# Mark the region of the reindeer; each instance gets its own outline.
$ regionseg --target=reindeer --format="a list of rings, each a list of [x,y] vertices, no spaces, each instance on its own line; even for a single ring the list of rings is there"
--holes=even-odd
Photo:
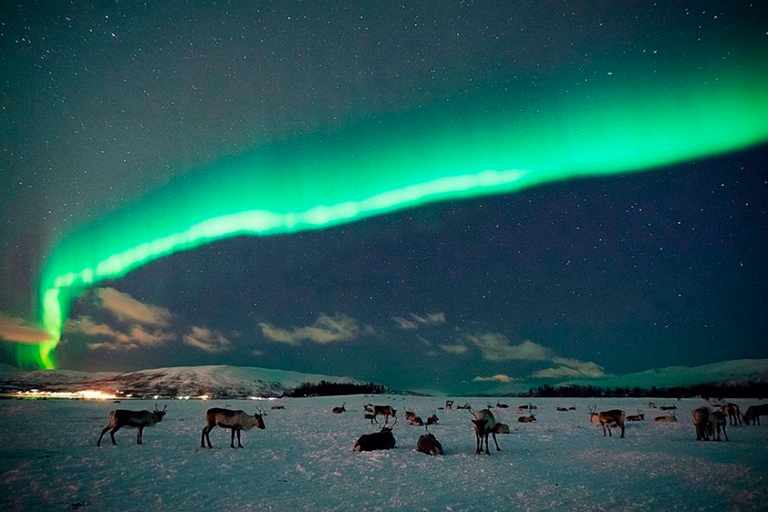
[[[505,403],[497,402],[496,407],[499,408],[508,408],[509,406],[509,405]]]
[[[484,409],[474,413],[474,419],[471,420],[474,426],[476,437],[476,454],[482,453],[481,452],[484,440],[485,444],[485,450],[486,454],[490,454],[489,450],[488,441],[489,434],[492,434],[498,452],[501,451],[496,438],[496,434],[494,430],[496,423],[495,418],[489,409]]]
[[[677,409],[676,405],[671,405],[673,406],[660,406],[659,409],[664,411],[675,410]]]
[[[237,434],[238,448],[243,448],[241,441],[241,431],[244,430],[248,431],[255,427],[262,429],[266,428],[262,417],[267,415],[264,410],[258,409],[262,414],[256,413],[249,415],[241,410],[234,411],[221,408],[212,408],[207,410],[206,415],[206,425],[202,430],[201,443],[201,447],[205,448],[205,442],[207,441],[208,448],[212,448],[209,433],[216,426],[231,430],[231,448],[235,448],[234,443],[235,436]]]
[[[465,403],[465,404],[457,406],[456,405],[456,409],[460,409],[469,410],[471,411],[471,407],[469,403]]]
[[[509,434],[510,432],[510,428],[508,424],[502,423],[496,423],[496,424],[493,429],[494,434]]]
[[[654,402],[650,401],[648,403],[648,407],[651,408],[657,408],[656,404]]]
[[[743,420],[745,424],[749,425],[756,421],[756,425],[760,425],[760,416],[763,415],[768,416],[768,404],[761,404],[763,405],[752,406],[748,407],[747,411],[743,416]]]
[[[341,407],[333,407],[331,412],[335,414],[340,414],[345,412],[346,411],[345,406],[345,402],[344,402]]]
[[[285,408],[285,406],[283,405],[276,405],[271,407],[272,410],[284,410]]]
[[[138,411],[124,410],[114,410],[109,413],[107,426],[103,429],[96,445],[99,446],[104,435],[109,430],[113,446],[116,445],[114,434],[121,428],[125,426],[138,429],[137,438],[137,444],[143,445],[143,429],[148,426],[153,426],[157,423],[161,422],[166,412],[167,406],[162,410],[158,410],[157,404],[153,412],[145,410]]]
[[[535,422],[537,421],[533,414],[526,416],[519,416],[518,418],[518,422],[523,423],[528,423]]]
[[[371,413],[373,416],[372,420],[378,423],[377,419],[376,419],[378,415],[383,415],[385,418],[385,425],[388,421],[389,416],[396,417],[396,409],[394,409],[389,404],[385,406],[372,406]]]
[[[438,424],[439,419],[437,415],[436,414],[436,410],[435,413],[429,417],[428,416],[427,422],[427,426],[435,424]]]
[[[654,422],[665,423],[677,422],[676,414],[673,411],[671,414],[654,417]]]
[[[564,407],[557,406],[556,409],[559,412],[568,412],[569,410],[568,408]]]
[[[605,438],[607,429],[608,435],[612,437],[611,428],[618,426],[621,430],[621,438],[624,438],[625,428],[625,415],[624,411],[616,409],[607,411],[596,412],[597,406],[598,405],[594,404],[589,406],[590,422],[602,425]]]
[[[721,411],[716,410],[711,412],[708,419],[708,433],[710,438],[717,441],[721,441],[720,432],[722,431],[725,437],[726,441],[729,441],[726,429],[726,415]]]
[[[423,420],[418,416],[414,415],[416,414],[412,412],[410,417],[408,417],[408,413],[406,413],[406,418],[410,425],[415,426],[423,426],[424,424]]]
[[[365,434],[361,436],[354,445],[353,450],[357,452],[368,451],[394,449],[396,444],[396,441],[392,433],[392,429],[398,420],[395,416],[395,421],[391,426],[387,427],[385,424],[380,431],[369,434]]]
[[[694,410],[692,414],[693,422],[696,431],[697,441],[709,441],[708,426],[710,415],[710,410],[706,407],[701,407]]]
[[[445,405],[445,409],[448,410],[452,409],[454,402],[454,400],[446,400]]]
[[[644,414],[642,410],[643,409],[638,408],[637,410],[638,414],[634,415],[628,415],[626,418],[627,421],[633,421],[631,422],[640,421],[644,421]]]
[[[417,441],[417,451],[431,456],[444,454],[442,446],[437,440],[434,435],[427,430],[426,433],[420,436]]]
[[[729,421],[729,425],[742,425],[742,417],[740,412],[740,408],[737,404],[733,403],[728,403],[722,407],[722,412],[727,414]]]

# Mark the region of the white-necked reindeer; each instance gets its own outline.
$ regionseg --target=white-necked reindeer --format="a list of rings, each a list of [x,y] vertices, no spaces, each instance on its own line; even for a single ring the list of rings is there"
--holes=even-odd
[[[243,448],[241,441],[241,430],[249,431],[254,427],[261,429],[266,428],[262,417],[267,415],[263,410],[259,409],[262,414],[256,413],[249,415],[240,409],[236,411],[220,408],[211,408],[206,411],[206,424],[202,431],[201,442],[201,447],[206,448],[205,442],[207,441],[207,447],[212,449],[209,433],[216,426],[231,430],[231,448],[235,448],[234,443],[235,436],[237,434],[238,448]]]
[[[161,421],[166,413],[167,406],[162,410],[159,411],[156,404],[154,412],[143,410],[139,411],[123,410],[114,410],[109,413],[107,426],[103,429],[97,443],[99,447],[104,434],[109,430],[113,446],[116,445],[114,434],[121,428],[126,426],[138,429],[137,438],[137,444],[143,444],[143,429],[148,426],[152,426]]]
[[[612,437],[611,428],[618,426],[621,430],[621,438],[624,438],[625,426],[625,414],[623,410],[616,409],[607,411],[596,412],[597,406],[595,403],[588,407],[590,416],[590,422],[602,425],[605,438],[606,432]]]
[[[482,452],[483,441],[485,444],[485,450],[486,454],[490,454],[489,450],[488,441],[489,435],[492,435],[497,451],[501,451],[496,438],[496,433],[495,429],[496,423],[494,416],[488,409],[483,409],[478,411],[474,412],[472,421],[476,437],[476,453],[478,454]]]

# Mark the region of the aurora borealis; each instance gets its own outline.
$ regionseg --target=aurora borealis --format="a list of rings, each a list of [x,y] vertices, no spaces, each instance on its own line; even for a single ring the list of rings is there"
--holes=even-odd
[[[73,305],[87,289],[106,281],[105,291],[145,265],[185,250],[193,257],[203,247],[246,234],[267,237],[321,230],[330,232],[371,216],[402,214],[440,202],[465,204],[561,183],[579,185],[581,178],[621,179],[760,147],[768,141],[768,39],[752,4],[716,4],[693,11],[681,3],[662,8],[647,3],[625,11],[609,4],[575,13],[566,2],[488,8],[461,2],[450,8],[334,5],[328,9],[296,3],[273,9],[202,4],[188,9],[111,6],[102,10],[40,13],[22,2],[2,33],[4,76],[13,76],[4,99],[5,133],[3,208],[4,224],[2,312],[19,328],[43,331],[49,337],[40,344],[2,334],[18,364],[54,367],[55,351]],[[486,338],[477,333],[462,333],[463,343],[444,342],[444,352],[464,353],[474,343],[488,362]],[[554,356],[557,349],[533,357],[577,370],[590,356]],[[275,323],[254,312],[262,321],[230,329],[268,338]],[[393,310],[379,315],[425,319],[435,305],[424,304],[420,313]],[[318,322],[348,318],[341,303],[335,316],[317,316]],[[16,274],[24,254],[33,258],[22,276]],[[305,311],[279,321],[296,326]],[[35,76],[48,76],[45,87],[31,85]],[[260,257],[253,255],[252,273],[260,273]],[[379,333],[382,329],[361,318],[358,322]],[[28,65],[28,53],[36,51],[40,61]],[[526,346],[504,337],[509,348]],[[93,336],[73,328],[71,337]],[[174,298],[168,296],[163,307],[172,310]],[[32,114],[18,107],[33,104]]]

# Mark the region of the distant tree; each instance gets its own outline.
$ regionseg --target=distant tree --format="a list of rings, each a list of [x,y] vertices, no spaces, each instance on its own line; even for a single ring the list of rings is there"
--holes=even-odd
[[[287,396],[294,397],[324,396],[348,395],[353,394],[381,394],[389,392],[387,388],[378,384],[372,383],[362,384],[344,383],[321,381],[318,383],[304,383],[288,393]]]

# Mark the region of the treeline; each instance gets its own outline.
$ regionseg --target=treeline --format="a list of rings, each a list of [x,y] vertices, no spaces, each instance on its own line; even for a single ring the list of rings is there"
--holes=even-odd
[[[638,397],[678,398],[703,397],[720,398],[724,397],[735,398],[762,398],[768,396],[768,382],[745,382],[743,383],[711,383],[688,386],[683,386],[660,388],[654,386],[649,389],[637,387],[618,387],[578,386],[574,385],[566,386],[559,386],[543,385],[519,395],[525,397]]]
[[[287,396],[294,397],[325,396],[360,394],[383,394],[389,392],[386,387],[373,383],[361,384],[343,383],[322,381],[318,383],[304,383],[290,392]]]

